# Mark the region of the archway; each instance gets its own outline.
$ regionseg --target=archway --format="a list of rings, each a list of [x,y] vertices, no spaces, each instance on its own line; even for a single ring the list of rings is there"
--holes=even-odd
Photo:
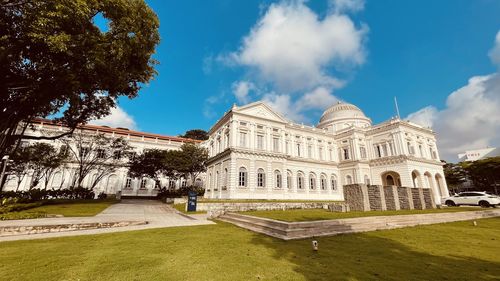
[[[388,171],[381,174],[382,181],[384,186],[401,186],[401,180],[400,175],[396,172],[392,171]]]
[[[440,197],[441,197],[445,196],[442,194],[446,194],[444,188],[445,184],[444,186],[443,177],[439,174],[437,173],[435,176],[436,186]]]
[[[411,172],[413,187],[416,188],[423,188],[422,182],[421,175],[417,170],[415,170]]]

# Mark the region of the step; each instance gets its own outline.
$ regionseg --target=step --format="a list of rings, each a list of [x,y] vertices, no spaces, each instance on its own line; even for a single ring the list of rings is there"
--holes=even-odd
[[[421,225],[461,221],[500,216],[500,210],[487,210],[485,211],[470,211],[450,213],[426,214],[401,215],[397,216],[377,216],[357,218],[331,220],[302,222],[286,222],[240,214],[229,213],[221,217],[222,220],[250,230],[286,240],[335,235],[345,233],[352,233],[417,226]]]

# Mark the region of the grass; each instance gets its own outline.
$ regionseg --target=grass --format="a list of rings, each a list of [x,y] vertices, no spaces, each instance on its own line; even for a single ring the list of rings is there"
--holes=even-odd
[[[283,241],[246,230],[224,223],[213,225],[156,229],[116,233],[0,243],[0,280],[215,280],[494,280],[500,278],[500,218],[478,220],[478,225],[474,227],[471,222],[460,222],[319,238],[319,252],[311,251],[311,240]]]
[[[472,207],[448,207],[450,208],[438,209],[416,210],[383,211],[372,211],[366,212],[356,211],[343,213],[341,212],[333,212],[323,209],[294,209],[290,210],[256,211],[241,212],[242,214],[290,222],[299,221],[329,220],[334,219],[339,219],[360,217],[377,216],[405,215],[414,214],[442,213],[447,212],[475,211],[484,210],[482,209]]]
[[[22,219],[46,217],[48,215],[62,215],[65,217],[79,217],[94,216],[101,212],[112,204],[116,203],[116,200],[76,200],[72,201],[68,200],[62,200],[64,201],[44,202],[44,205],[16,212],[10,212],[0,215],[0,220],[18,219]]]

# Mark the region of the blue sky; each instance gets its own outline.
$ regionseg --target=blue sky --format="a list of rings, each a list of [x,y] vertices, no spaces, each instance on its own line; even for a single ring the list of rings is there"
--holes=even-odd
[[[152,82],[141,90],[139,97],[132,100],[120,99],[121,118],[135,123],[135,127],[143,131],[171,135],[176,135],[193,128],[208,129],[231,105],[263,99],[268,101],[294,121],[315,124],[327,103],[339,99],[358,105],[375,123],[383,121],[394,115],[393,97],[397,96],[402,117],[410,116],[430,126],[444,128],[435,125],[450,106],[446,104],[448,96],[455,91],[470,85],[469,78],[494,74],[498,71],[491,54],[495,44],[495,37],[500,28],[500,0],[406,1],[315,0],[307,1],[255,1],[227,0],[211,1],[197,0],[171,1],[149,0],[149,4],[159,17],[161,40],[155,57],[160,63],[157,67],[158,74]],[[278,33],[298,30],[276,40],[265,34],[266,25],[273,25],[273,13],[284,16],[284,25],[293,20],[289,29],[278,29]],[[298,62],[309,66],[305,70],[282,61],[282,68],[274,67],[273,63],[288,59],[280,54],[297,50]],[[350,25],[334,24],[328,27],[327,21],[340,18],[353,25],[341,36],[328,39],[330,30],[337,32]],[[499,139],[494,135],[480,142],[468,141],[459,147],[495,145]],[[309,40],[317,40],[303,48],[294,49],[289,46]],[[308,97],[317,99],[296,110],[297,105],[307,100],[306,93],[317,93]],[[290,86],[298,77],[305,77],[298,85]],[[291,69],[290,74],[284,73],[283,69]],[[460,146],[456,144],[444,144],[450,146]],[[320,27],[325,30],[315,32]]]

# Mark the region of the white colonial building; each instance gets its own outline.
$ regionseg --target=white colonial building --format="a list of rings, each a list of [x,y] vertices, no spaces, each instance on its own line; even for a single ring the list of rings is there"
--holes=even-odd
[[[273,110],[263,102],[256,102],[243,106],[233,106],[209,131],[210,139],[204,143],[209,150],[209,157],[206,179],[206,197],[211,198],[246,199],[295,199],[318,200],[343,200],[343,185],[358,184],[430,188],[438,205],[441,197],[449,196],[436,144],[435,133],[431,130],[412,123],[395,118],[377,125],[372,125],[371,120],[356,106],[346,103],[338,103],[325,110],[316,128],[291,122]]]
[[[132,148],[134,152],[139,154],[149,149],[172,150],[179,150],[182,145],[187,142],[194,143],[200,143],[200,141],[182,138],[148,133],[131,130],[124,128],[112,128],[107,126],[85,125],[77,126],[77,130],[89,134],[103,134],[110,138],[124,138]],[[128,159],[122,158],[116,170],[99,181],[93,190],[97,194],[103,192],[107,194],[116,194],[119,190],[123,195],[136,196],[155,196],[158,190],[155,186],[155,180],[148,178],[132,178],[128,176]],[[77,168],[77,163],[68,162],[51,176],[48,180],[48,186],[44,186],[44,179],[34,188],[61,189],[68,188],[71,184]],[[37,119],[27,129],[25,134],[35,136],[52,136],[60,134],[68,130],[68,128],[50,120],[42,119]],[[3,190],[28,190],[31,180],[30,171],[27,172],[19,186],[16,176],[12,175],[7,175],[7,180]],[[190,183],[184,179],[171,179],[165,177],[160,179],[162,186],[173,189],[185,186]],[[85,178],[82,185],[87,188],[94,182],[97,171],[92,171]],[[61,149],[66,143],[60,140],[35,140],[38,142],[46,142],[54,145],[57,149]],[[201,175],[197,184],[201,185],[204,175]],[[23,141],[21,145],[27,145],[30,141]]]

